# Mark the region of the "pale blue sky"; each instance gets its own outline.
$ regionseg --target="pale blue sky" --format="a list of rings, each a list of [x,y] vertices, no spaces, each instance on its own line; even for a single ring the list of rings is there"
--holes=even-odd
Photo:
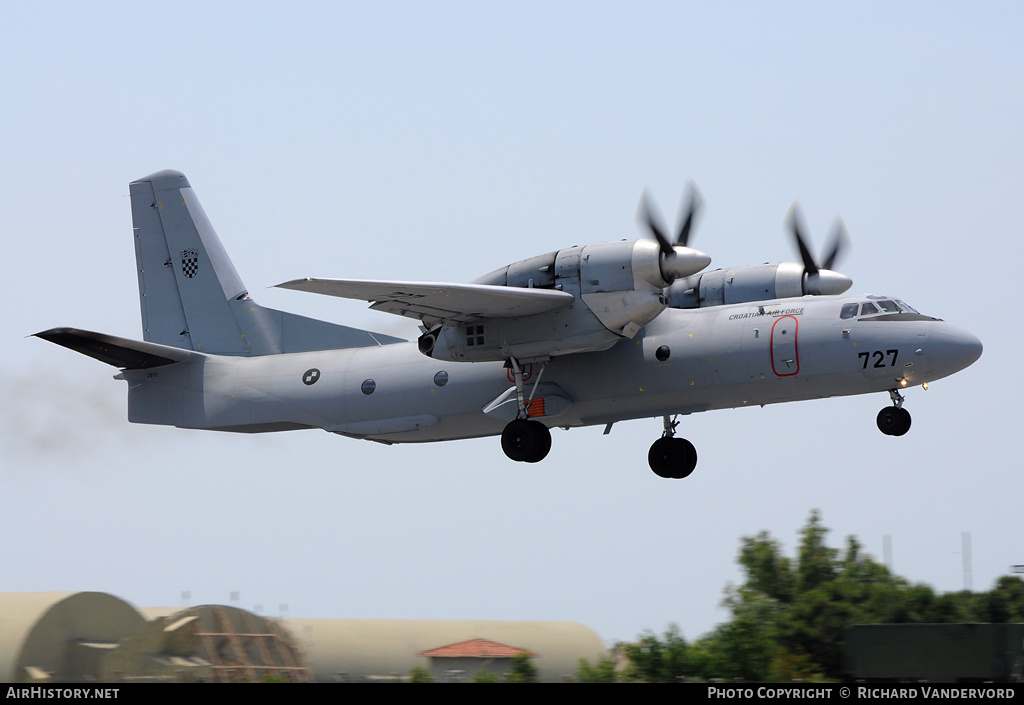
[[[1023,563],[1016,354],[1024,340],[1015,322],[1024,217],[1024,12],[1019,3],[936,3],[766,6],[759,3],[222,3],[10,4],[0,31],[0,180],[5,199],[3,422],[0,426],[0,591],[102,589],[139,604],[177,604],[184,589],[198,602],[223,602],[237,589],[243,606],[312,617],[567,619],[588,624],[609,642],[677,622],[692,639],[726,617],[718,605],[726,582],[740,580],[734,561],[740,537],[768,529],[791,550],[811,508],[820,508],[835,545],[855,533],[878,558],[889,534],[897,572],[945,591],[962,587],[961,531],[972,534],[974,587],[985,590],[1014,563]],[[915,426],[903,439],[884,437],[873,426],[885,394],[686,417],[681,428],[701,454],[697,471],[686,482],[659,481],[646,466],[647,447],[660,433],[659,419],[555,433],[549,459],[529,468],[504,459],[497,439],[391,448],[313,431],[257,437],[131,426],[125,420],[125,388],[106,366],[26,335],[60,324],[140,338],[127,182],[165,167],[185,171],[250,291],[262,304],[409,337],[415,326],[356,303],[266,288],[300,276],[470,280],[509,262],[562,247],[636,236],[636,202],[646,186],[671,219],[688,178],[696,179],[708,202],[694,242],[720,267],[795,258],[780,224],[793,199],[800,200],[818,253],[836,214],[844,216],[854,244],[839,268],[854,279],[854,291],[890,294],[979,335],[986,353],[972,369],[907,395]]]

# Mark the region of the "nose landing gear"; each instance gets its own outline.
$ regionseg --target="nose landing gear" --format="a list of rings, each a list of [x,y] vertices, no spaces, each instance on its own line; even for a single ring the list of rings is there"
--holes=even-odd
[[[876,423],[880,431],[884,434],[892,436],[901,436],[907,433],[911,426],[911,416],[908,411],[902,408],[904,398],[895,388],[889,391],[894,406],[883,408],[876,417]]]
[[[679,422],[665,415],[663,437],[654,442],[650,449],[648,457],[650,468],[660,477],[671,479],[681,479],[690,475],[695,468],[697,461],[697,453],[692,443],[685,439],[675,437],[675,429]]]

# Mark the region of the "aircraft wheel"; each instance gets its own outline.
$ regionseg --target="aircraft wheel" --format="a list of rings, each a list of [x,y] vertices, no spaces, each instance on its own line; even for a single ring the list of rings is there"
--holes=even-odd
[[[897,409],[894,407],[886,407],[879,411],[876,417],[876,423],[879,430],[886,435],[893,435],[893,430],[898,426]]]
[[[549,429],[543,424],[537,421],[527,421],[534,429],[536,445],[531,456],[525,462],[535,463],[544,459],[550,450],[552,441]]]
[[[660,438],[652,444],[648,456],[649,464],[653,472],[660,477],[667,478],[671,478],[671,474],[674,463],[674,458],[672,438]]]
[[[902,408],[897,409],[898,421],[896,430],[894,431],[892,435],[897,436],[901,436],[907,433],[911,426],[911,416],[907,410]]]
[[[878,414],[876,418],[876,422],[879,429],[882,433],[892,436],[901,436],[907,433],[911,426],[911,417],[909,413],[906,409],[894,407],[885,407]]]
[[[651,446],[648,457],[651,469],[660,477],[672,479],[681,479],[690,475],[695,468],[697,461],[697,454],[693,445],[687,439],[672,437],[667,437],[656,440]]]
[[[501,440],[502,448],[507,457],[518,462],[538,462],[544,458],[550,450],[551,440],[550,433],[546,426],[537,421],[522,419],[517,419],[508,423],[502,433]]]

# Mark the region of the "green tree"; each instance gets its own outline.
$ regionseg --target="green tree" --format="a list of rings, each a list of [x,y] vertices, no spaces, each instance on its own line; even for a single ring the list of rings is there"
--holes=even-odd
[[[802,540],[799,551],[798,574],[800,592],[807,592],[834,578],[836,571],[836,550],[829,548],[825,545],[825,538],[829,530],[822,525],[819,512],[815,509],[811,513],[806,526],[801,531]]]
[[[795,577],[790,560],[783,555],[781,545],[764,530],[754,537],[742,537],[738,562],[747,576],[745,587],[787,604],[792,600],[795,590]]]
[[[723,603],[732,612],[732,619],[715,631],[717,664],[721,678],[740,678],[752,681],[768,680],[771,676],[771,665],[775,652],[779,618],[784,608],[779,601],[763,593],[745,588],[728,593]]]
[[[587,659],[581,658],[578,663],[577,674],[577,681],[583,683],[613,683],[618,682],[618,675],[616,672],[616,660],[610,656],[601,657],[592,667]]]
[[[905,582],[894,579],[886,568],[865,555],[857,538],[848,536],[844,552],[831,548],[825,543],[829,530],[823,525],[819,511],[813,509],[800,533],[800,541],[795,562],[784,556],[780,544],[766,532],[742,539],[738,560],[747,578],[739,589],[729,588],[724,604],[732,614],[730,622],[716,630],[707,648],[719,673],[714,677],[741,677],[749,679],[803,679],[838,678],[841,674],[841,651],[845,630],[853,624],[886,621],[894,617],[915,615],[935,597],[924,593],[915,596],[926,604],[900,599]]]
[[[980,621],[997,623],[1024,622],[1024,580],[1014,576],[1004,576],[998,579],[992,591],[982,596],[978,602],[981,615]]]
[[[623,650],[631,663],[629,677],[648,682],[671,682],[687,675],[687,644],[676,624],[670,624],[661,640],[652,632],[644,632],[635,644],[623,644]]]
[[[413,683],[433,683],[434,681],[429,671],[424,666],[414,666],[411,670],[409,674],[408,682]]]
[[[911,584],[865,554],[857,537],[847,537],[843,550],[831,548],[825,543],[829,530],[823,525],[819,511],[813,509],[801,531],[795,559],[785,557],[781,544],[765,531],[741,539],[737,561],[744,573],[744,583],[738,587],[727,586],[723,604],[730,612],[730,619],[691,645],[686,645],[674,624],[661,640],[649,631],[624,648],[632,663],[630,676],[644,681],[668,681],[684,675],[688,678],[742,678],[748,680],[806,680],[839,679],[842,675],[842,652],[846,632],[852,625],[878,623],[1024,622],[1024,581],[1015,576],[1003,576],[988,593],[961,592],[938,594],[928,585]]]
[[[512,657],[511,669],[506,678],[505,682],[516,683],[534,683],[538,682],[538,671],[532,660],[531,656],[526,653],[519,653]]]

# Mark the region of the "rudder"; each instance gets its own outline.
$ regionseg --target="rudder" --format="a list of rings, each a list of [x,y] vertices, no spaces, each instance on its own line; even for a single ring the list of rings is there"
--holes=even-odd
[[[148,341],[182,348],[228,354],[247,354],[247,345],[227,302],[247,292],[227,256],[184,174],[166,169],[131,183],[130,188],[144,337]]]

